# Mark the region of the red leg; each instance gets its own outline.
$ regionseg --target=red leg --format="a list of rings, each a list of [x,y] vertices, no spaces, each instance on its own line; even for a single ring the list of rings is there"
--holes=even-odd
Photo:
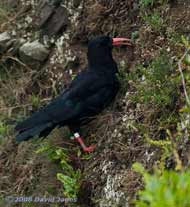
[[[94,145],[87,147],[84,142],[83,140],[78,133],[75,133],[74,136],[76,141],[79,142],[79,143],[81,146],[84,152],[90,153],[94,151],[96,147],[96,145]]]

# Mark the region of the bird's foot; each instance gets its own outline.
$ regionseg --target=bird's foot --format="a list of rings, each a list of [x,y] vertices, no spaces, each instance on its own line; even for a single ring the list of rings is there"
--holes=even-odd
[[[96,146],[97,145],[94,145],[87,147],[84,142],[82,138],[80,137],[79,133],[75,133],[74,136],[76,141],[79,142],[79,143],[81,146],[84,152],[91,153],[95,150]]]
[[[91,146],[83,148],[83,151],[89,153],[91,153],[95,151],[96,145],[91,145]]]

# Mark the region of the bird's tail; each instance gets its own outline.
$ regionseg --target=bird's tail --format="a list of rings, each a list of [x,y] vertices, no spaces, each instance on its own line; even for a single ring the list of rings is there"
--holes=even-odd
[[[40,137],[45,137],[49,135],[49,134],[52,130],[54,128],[52,124],[50,123],[44,123],[46,124],[42,124],[38,126],[38,125],[33,127],[19,132],[16,136],[16,141],[19,142],[26,141],[32,138],[37,136]]]

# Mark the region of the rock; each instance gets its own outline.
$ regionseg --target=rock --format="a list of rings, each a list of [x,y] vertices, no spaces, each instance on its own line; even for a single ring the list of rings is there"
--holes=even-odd
[[[9,42],[11,39],[11,37],[8,32],[3,32],[5,33],[1,33],[0,36],[0,52],[1,54],[7,50],[10,45]]]
[[[62,2],[62,0],[49,0],[48,2],[55,7],[61,6],[60,5]]]
[[[19,54],[22,61],[27,64],[31,66],[32,67],[39,67],[41,63],[43,63],[47,58],[49,54],[49,50],[42,44],[37,40],[36,41],[29,43],[31,42],[28,42],[22,45],[19,50]]]
[[[45,2],[39,9],[39,20],[37,23],[38,27],[42,30],[42,35],[46,35],[51,36],[59,34],[61,31],[65,30],[68,24],[69,20],[68,16],[68,12],[66,8],[61,6],[56,7]]]
[[[12,46],[9,50],[9,51],[13,56],[19,54],[19,51],[20,47],[27,41],[23,38],[19,38],[21,39],[14,39],[13,45]]]
[[[48,24],[43,28],[46,30],[47,34],[53,36],[51,35],[56,35],[60,32],[64,30],[68,24],[68,13],[66,8],[62,7],[58,7],[55,11],[55,12],[48,22]]]
[[[41,6],[40,4],[39,13],[39,19],[38,24],[39,28],[41,28],[45,25],[48,20],[52,15],[54,12],[54,7],[50,5],[46,2],[44,2]]]
[[[81,0],[73,0],[73,6],[76,8],[78,8],[81,2]]]

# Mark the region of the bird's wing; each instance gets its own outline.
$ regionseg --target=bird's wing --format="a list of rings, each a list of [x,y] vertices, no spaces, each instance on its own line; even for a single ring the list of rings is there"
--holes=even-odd
[[[80,82],[80,88],[76,87],[73,91],[74,97],[76,100],[76,102],[78,102],[77,97],[81,100],[83,100],[82,103],[83,109],[81,112],[80,116],[86,117],[86,116],[98,113],[100,111],[111,102],[116,95],[119,89],[119,84],[116,80],[114,83],[108,79],[108,77],[103,76],[103,73],[101,76],[97,74],[90,74],[90,73],[87,75],[91,76],[85,80],[83,78],[83,76],[79,76]],[[86,88],[85,89],[85,90],[82,89]],[[76,80],[78,83],[77,79]]]
[[[96,93],[103,88],[105,84],[105,80],[104,79],[99,77],[95,74],[92,74],[86,73],[81,76],[79,75],[76,79],[71,85],[71,87],[47,105],[37,112],[36,112],[30,117],[16,126],[16,131],[21,131],[32,128],[37,125],[39,125],[50,122],[56,125],[60,123],[61,122],[65,122],[74,118],[80,115],[84,109],[86,105],[86,100],[90,99],[91,96]]]
[[[103,87],[107,85],[109,81],[103,76],[101,76],[93,72],[86,72],[82,73],[78,76],[76,78],[72,83],[71,86],[70,94],[72,98],[76,101],[78,101],[86,99],[90,96],[95,93]]]

